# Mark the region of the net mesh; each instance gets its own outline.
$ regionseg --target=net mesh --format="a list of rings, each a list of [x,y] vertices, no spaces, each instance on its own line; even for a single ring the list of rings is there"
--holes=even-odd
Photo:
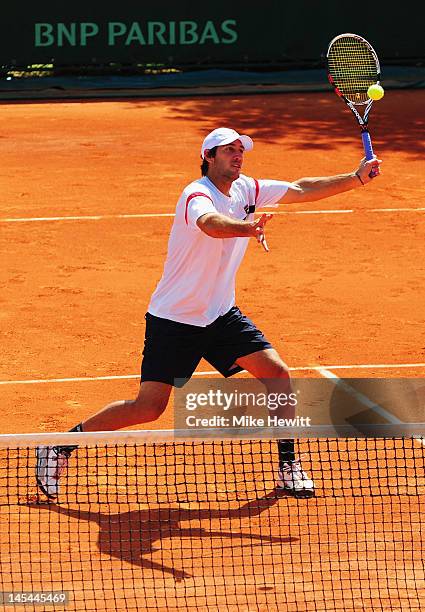
[[[422,518],[425,507],[425,448],[419,439],[371,439],[305,440],[296,445],[305,471],[314,479],[316,494],[312,499],[297,499],[276,487],[277,465],[277,445],[275,440],[222,440],[154,442],[91,443],[89,439],[71,455],[66,472],[62,474],[58,499],[50,502],[38,492],[35,482],[35,447],[0,448],[1,592],[68,591],[69,604],[38,605],[33,609],[100,610],[286,610],[290,611],[385,610],[420,610],[425,599],[425,549]]]
[[[343,36],[334,40],[328,51],[328,71],[332,78],[334,84],[344,96],[354,104],[360,105],[367,104],[370,100],[367,94],[368,88],[379,80],[379,66],[376,55],[367,43],[361,39],[353,36]]]

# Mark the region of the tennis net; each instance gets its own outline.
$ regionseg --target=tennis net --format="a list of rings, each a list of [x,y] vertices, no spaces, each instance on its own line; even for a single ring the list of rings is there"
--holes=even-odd
[[[43,610],[270,610],[304,611],[421,610],[425,599],[425,540],[423,530],[425,503],[425,448],[421,439],[310,439],[296,442],[304,470],[315,480],[315,498],[296,499],[275,487],[278,466],[276,439],[175,439],[173,432],[131,432],[97,433],[0,436],[1,595],[4,609],[20,604],[26,609]],[[40,444],[59,445],[78,443],[79,447],[72,455],[57,499],[49,502],[37,489],[35,479],[35,447]]]

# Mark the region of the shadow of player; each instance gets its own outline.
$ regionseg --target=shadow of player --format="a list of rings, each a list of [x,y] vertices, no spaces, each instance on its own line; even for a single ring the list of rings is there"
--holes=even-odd
[[[250,547],[255,543],[289,543],[297,541],[297,538],[258,534],[251,531],[215,529],[202,528],[202,521],[218,520],[219,524],[222,519],[239,520],[259,516],[278,502],[280,498],[287,495],[282,491],[274,489],[261,498],[250,501],[237,508],[223,509],[207,507],[198,508],[166,507],[153,507],[112,514],[72,508],[54,503],[31,503],[27,505],[42,511],[47,510],[70,518],[95,524],[99,526],[98,547],[100,553],[137,566],[170,574],[177,582],[193,576],[182,569],[177,569],[148,557],[157,550],[155,543],[165,539],[179,539],[214,538],[249,541]],[[196,521],[200,526],[182,526],[185,521]],[[75,529],[75,542],[81,541],[82,533]],[[71,536],[74,532],[71,524],[68,532]],[[169,555],[173,556],[173,546]],[[200,548],[200,556],[205,552]]]

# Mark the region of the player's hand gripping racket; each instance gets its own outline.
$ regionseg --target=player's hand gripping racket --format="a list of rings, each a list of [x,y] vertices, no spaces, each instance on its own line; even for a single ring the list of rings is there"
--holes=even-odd
[[[346,33],[335,37],[330,43],[327,53],[328,78],[338,96],[342,98],[355,116],[361,128],[361,133],[366,160],[372,160],[374,156],[372,144],[368,128],[368,117],[373,101],[368,95],[368,90],[371,85],[379,84],[380,78],[380,67],[377,55],[372,46],[363,37],[350,33]],[[379,171],[374,169],[369,175],[372,179]],[[363,116],[359,113],[364,106]]]

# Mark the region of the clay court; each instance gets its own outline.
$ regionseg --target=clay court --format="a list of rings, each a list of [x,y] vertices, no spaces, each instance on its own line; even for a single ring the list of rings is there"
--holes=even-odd
[[[358,128],[344,105],[331,93],[321,93],[201,97],[172,99],[18,103],[1,105],[2,197],[0,208],[1,271],[0,318],[2,345],[0,378],[3,434],[65,431],[110,401],[136,395],[144,333],[144,314],[152,292],[161,275],[175,204],[184,186],[199,175],[199,148],[205,133],[223,124],[254,137],[255,150],[245,156],[244,173],[253,177],[294,180],[300,177],[336,174],[354,170],[363,154]],[[237,304],[267,335],[297,377],[320,376],[321,367],[346,377],[425,377],[425,210],[424,161],[425,147],[425,90],[391,91],[372,109],[371,130],[376,154],[382,159],[382,175],[368,186],[324,201],[298,206],[280,206],[267,228],[268,254],[252,241],[238,277]],[[311,565],[305,575],[292,569],[289,592],[264,583],[255,585],[256,561],[268,555],[260,545],[252,545],[249,588],[235,588],[234,609],[250,609],[250,596],[261,589],[261,610],[277,609],[276,601],[286,602],[286,610],[420,610],[425,591],[423,537],[418,520],[405,558],[395,543],[383,595],[378,591],[380,546],[367,584],[362,582],[362,568],[369,574],[367,547],[356,549],[356,571],[348,557],[335,568],[332,564],[333,546],[351,530],[366,528],[371,507],[384,531],[380,542],[388,541],[392,526],[399,531],[404,509],[416,515],[424,510],[422,457],[419,494],[414,497],[399,495],[389,519],[382,499],[364,499],[348,512],[338,535],[338,504],[349,503],[332,499],[331,516],[320,497],[314,503],[316,545],[304,550],[298,540],[309,525],[305,516],[292,532],[278,533],[272,519],[295,500],[265,498],[264,525],[268,535],[267,552],[272,556],[275,537],[280,550],[299,557],[322,554],[318,541],[327,539],[328,573]],[[184,578],[154,564],[132,563],[121,555],[119,567],[136,566],[140,582],[149,571],[150,602],[162,609],[185,609],[183,604],[166,605],[164,592],[185,589],[186,596],[203,593],[200,605],[207,605],[210,581],[192,576],[184,587]],[[107,563],[112,577],[117,556],[107,548],[108,530],[96,519],[68,510],[67,534],[81,520],[91,543],[92,565]],[[136,609],[137,589],[127,602],[124,569],[108,608],[102,603],[74,609]],[[36,530],[46,511],[57,521],[64,507],[23,509],[27,528]],[[150,429],[173,428],[173,403]],[[260,511],[252,528],[253,512],[241,519],[248,533],[262,533]],[[208,527],[232,533],[231,518],[210,518]],[[127,530],[141,510],[139,499],[127,508]],[[363,594],[344,590],[349,576],[359,581]],[[202,362],[198,375],[212,376],[211,365]],[[138,545],[139,558],[151,557],[151,552]],[[286,572],[281,557],[275,562],[278,573]],[[399,581],[397,559],[404,569],[403,585]],[[226,609],[224,600],[216,599],[216,608]],[[174,565],[176,551],[170,550],[168,560]],[[197,515],[197,530],[202,530],[202,516]],[[92,574],[93,590],[101,576]],[[213,554],[208,572],[215,575]],[[217,581],[225,589],[225,572]],[[310,585],[306,596],[302,583]]]

